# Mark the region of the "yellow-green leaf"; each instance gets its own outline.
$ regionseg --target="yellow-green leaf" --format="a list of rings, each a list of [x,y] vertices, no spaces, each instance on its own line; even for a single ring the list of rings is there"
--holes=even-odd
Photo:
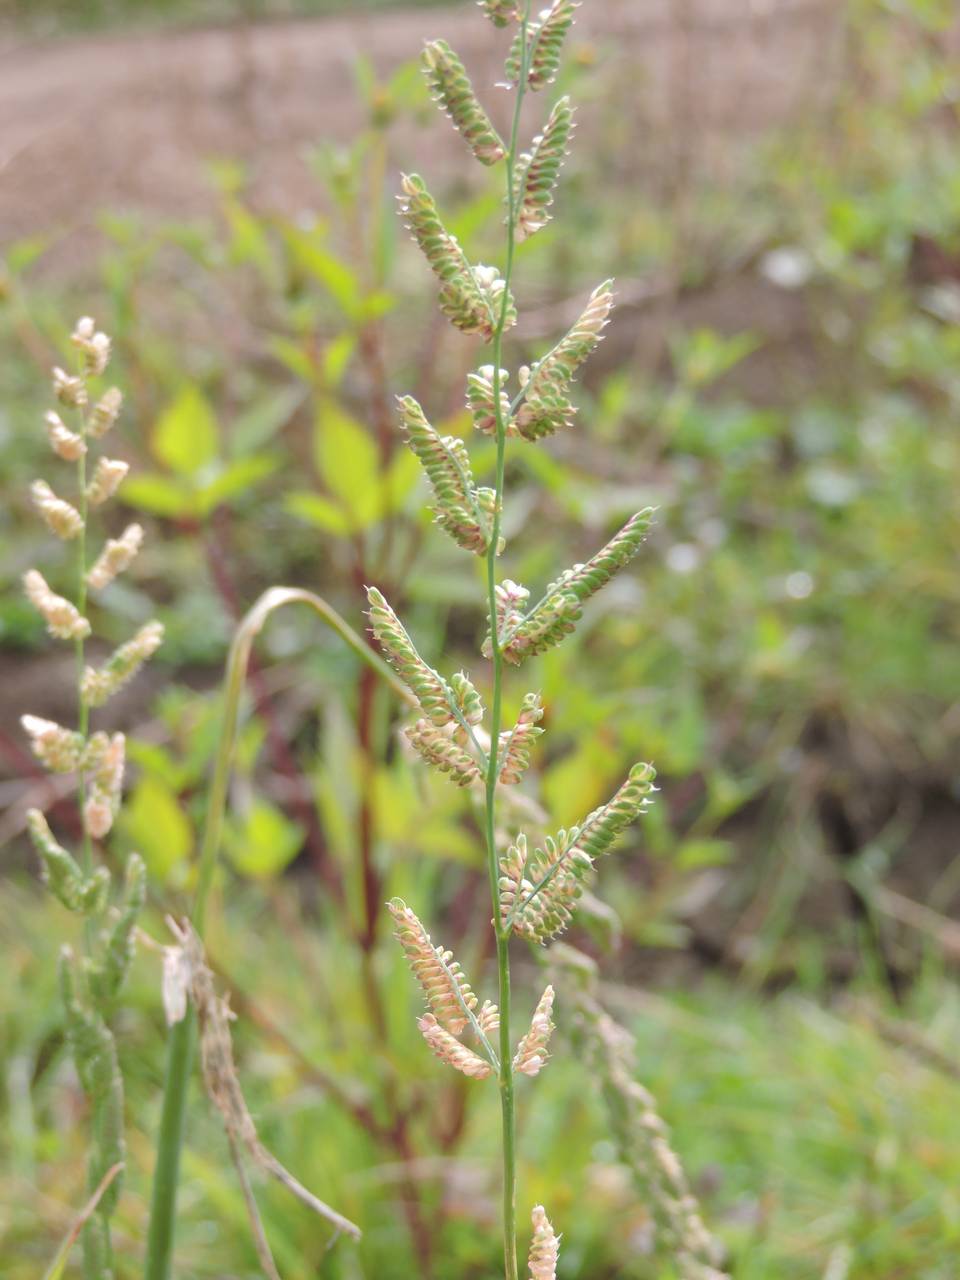
[[[353,531],[362,530],[380,518],[382,511],[382,481],[379,471],[379,460],[377,447],[363,425],[346,412],[336,400],[329,398],[321,402],[315,427],[314,453],[317,470],[327,489],[347,514]]]
[[[151,437],[152,450],[157,459],[174,471],[184,475],[191,475],[215,460],[218,452],[219,434],[216,420],[210,405],[198,387],[188,383],[163,412],[154,427]]]
[[[194,840],[193,828],[181,805],[179,798],[167,784],[155,775],[145,775],[138,781],[120,814],[118,824],[124,836],[144,857],[149,875],[162,884],[191,853]]]

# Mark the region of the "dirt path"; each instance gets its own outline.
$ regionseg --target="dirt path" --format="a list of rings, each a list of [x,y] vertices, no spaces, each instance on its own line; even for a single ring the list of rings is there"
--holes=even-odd
[[[312,182],[302,161],[305,149],[323,139],[346,140],[358,122],[352,65],[362,50],[385,72],[414,55],[424,32],[442,32],[468,60],[479,84],[497,79],[497,42],[469,4],[449,9],[45,44],[0,44],[0,246],[40,230],[62,233],[50,269],[71,274],[85,269],[97,212],[106,207],[170,217],[196,215],[211,206],[207,163],[215,155],[246,162],[259,200],[292,211],[311,198]],[[837,5],[823,0],[591,0],[582,7],[575,47],[583,58],[601,54],[620,97],[614,122],[588,106],[583,115],[584,134],[617,124],[629,169],[655,168],[676,159],[724,165],[738,142],[813,104],[829,88],[837,66]],[[423,152],[436,163],[437,132],[400,139],[398,160],[413,164]]]

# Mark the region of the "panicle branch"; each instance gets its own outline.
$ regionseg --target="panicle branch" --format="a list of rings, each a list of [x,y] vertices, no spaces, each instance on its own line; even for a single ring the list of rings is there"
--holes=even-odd
[[[546,1063],[548,1057],[547,1048],[554,1026],[551,1017],[555,995],[552,985],[548,985],[544,991],[533,1014],[530,1028],[519,1043],[513,1062],[513,1069],[528,1076],[536,1076]]]
[[[578,3],[573,0],[552,0],[551,4],[540,12],[537,21],[528,24],[525,49],[522,31],[516,36],[507,59],[506,72],[508,83],[515,85],[519,83],[524,65],[527,69],[526,86],[533,91],[538,91],[554,81],[558,71],[563,42],[573,22]]]
[[[423,68],[434,100],[442,107],[479,161],[488,166],[497,163],[505,154],[505,147],[478,100],[462,62],[445,40],[435,40],[427,43],[422,56]]]
[[[556,1271],[559,1253],[559,1238],[555,1233],[543,1207],[538,1205],[532,1211],[533,1236],[528,1257],[530,1280],[556,1280]]]
[[[517,209],[517,234],[520,239],[525,239],[546,225],[551,219],[550,209],[562,164],[567,154],[567,146],[574,128],[573,113],[569,98],[565,96],[555,104],[542,133],[535,138],[530,152],[520,156],[515,176],[515,205]]]
[[[414,975],[422,988],[430,1010],[442,1028],[454,1036],[460,1035],[468,1025],[471,1012],[476,1008],[478,1001],[452,954],[433,944],[416,914],[398,897],[386,904],[396,924],[396,936],[403,949]]]

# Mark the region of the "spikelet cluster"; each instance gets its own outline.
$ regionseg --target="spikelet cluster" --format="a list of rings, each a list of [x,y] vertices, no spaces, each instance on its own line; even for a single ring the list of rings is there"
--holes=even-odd
[[[129,465],[122,461],[101,457],[98,461],[94,475],[87,488],[87,499],[92,506],[100,506],[112,497],[129,471]]]
[[[87,452],[87,446],[83,436],[68,429],[57,412],[52,410],[46,413],[45,420],[47,427],[49,444],[54,453],[61,458],[68,461],[76,461]]]
[[[525,695],[516,724],[512,729],[500,735],[500,748],[498,752],[500,782],[511,785],[519,782],[530,765],[530,755],[534,742],[544,731],[538,724],[544,715],[539,695],[532,692]]]
[[[533,1014],[530,1028],[519,1043],[513,1062],[514,1071],[533,1077],[537,1075],[546,1064],[548,1057],[547,1048],[554,1026],[551,1018],[555,995],[552,985],[547,985]]]
[[[20,718],[22,726],[30,739],[31,748],[36,758],[52,772],[67,773],[75,771],[81,767],[86,751],[85,739],[81,734],[67,729],[52,721],[31,715],[25,715]]]
[[[92,589],[102,590],[127,568],[139,552],[143,539],[143,530],[139,524],[131,524],[125,529],[120,538],[108,540],[96,561],[87,574],[87,583]]]
[[[416,914],[398,897],[387,904],[396,926],[395,934],[403,949],[411,969],[422,988],[431,1012],[443,1029],[456,1036],[464,1031],[469,1022],[468,1011],[476,1008],[478,1001],[452,954],[440,947],[434,946]]]
[[[415,696],[429,721],[436,727],[442,727],[455,718],[452,692],[440,675],[423,661],[409,636],[396,614],[378,589],[371,587],[366,590],[370,607],[368,612],[373,634],[386,659]]]
[[[481,1079],[488,1077],[492,1071],[492,1064],[480,1056],[440,1025],[432,1014],[427,1013],[418,1019],[418,1026],[431,1050],[441,1060],[470,1078]]]
[[[81,694],[85,703],[92,708],[101,706],[131,679],[145,662],[155,653],[162,643],[164,631],[162,624],[157,621],[152,621],[143,625],[131,639],[116,649],[103,666],[98,669],[89,666],[85,669],[81,682]]]
[[[43,878],[54,895],[68,910],[85,915],[99,915],[106,903],[110,886],[110,877],[106,868],[101,867],[88,876],[84,874],[73,856],[56,841],[44,816],[39,810],[32,809],[27,812],[27,829],[40,861]]]
[[[451,778],[458,786],[466,786],[478,779],[480,775],[478,763],[473,756],[455,740],[456,725],[453,721],[442,727],[438,727],[425,719],[420,719],[403,731],[410,744],[425,762]]]
[[[463,548],[481,555],[486,553],[492,533],[492,509],[495,496],[493,489],[474,487],[469,456],[464,441],[452,436],[441,437],[427,420],[421,407],[412,396],[399,397],[400,418],[409,446],[420,461],[437,501],[433,511],[437,523]]]
[[[520,21],[521,11],[517,0],[479,0],[480,6],[488,18],[499,28],[504,28],[512,22]]]
[[[84,527],[84,522],[78,510],[69,502],[58,497],[46,481],[38,479],[31,484],[30,494],[33,505],[53,534],[62,540],[71,540],[77,537]]]
[[[516,413],[516,424],[519,434],[529,440],[536,440],[550,435],[572,423],[576,410],[569,398],[571,382],[580,368],[601,340],[613,305],[612,281],[606,281],[594,290],[584,310],[566,335],[540,360],[529,369],[520,369],[520,378],[524,393],[524,401]]]
[[[89,784],[83,810],[84,827],[93,839],[103,839],[111,829],[120,805],[125,764],[125,736],[121,733],[116,733],[111,736],[99,731],[90,740],[83,765],[89,776]]]
[[[462,62],[446,41],[436,40],[427,44],[422,55],[423,69],[434,100],[440,104],[479,161],[488,166],[497,163],[505,154],[504,145],[478,100]]]
[[[99,439],[106,435],[115,424],[122,406],[122,393],[118,388],[113,387],[106,390],[93,406],[88,417],[87,430],[88,436],[94,439]]]
[[[591,812],[580,825],[560,831],[528,855],[526,837],[521,835],[500,859],[500,898],[503,923],[520,936],[543,943],[563,932],[569,925],[582,892],[583,882],[592,868],[594,859],[608,852],[620,834],[650,806],[656,772],[650,764],[637,763],[610,801]]]
[[[538,1205],[532,1211],[533,1234],[528,1257],[530,1280],[556,1280],[556,1271],[559,1253],[559,1238],[555,1233],[543,1207]]]
[[[516,209],[518,239],[525,239],[546,225],[551,219],[550,211],[561,166],[567,154],[567,146],[574,127],[573,110],[568,97],[563,97],[554,106],[542,133],[535,138],[530,152],[520,156],[515,175],[514,201]]]
[[[470,265],[456,238],[446,230],[441,221],[434,201],[419,175],[402,175],[400,207],[409,228],[432,270],[441,283],[439,306],[444,315],[462,332],[480,334],[489,342],[497,326],[504,288],[502,279],[494,268]],[[515,307],[511,300],[508,304],[508,314],[515,318]]]
[[[497,431],[497,414],[494,390],[494,366],[486,365],[467,375],[467,406],[471,413],[474,427],[483,434],[496,437]],[[500,369],[500,412],[506,436],[517,436],[518,432],[510,411],[510,397],[504,389],[508,376],[508,371]]]
[[[96,324],[92,317],[82,317],[77,323],[70,340],[81,354],[85,370],[88,375],[99,376],[104,372],[109,362],[111,350],[111,341],[108,335],[96,329]]]
[[[649,1208],[655,1222],[657,1251],[668,1257],[680,1280],[730,1280],[721,1264],[722,1250],[707,1229],[679,1159],[671,1146],[667,1128],[658,1111],[655,1098],[635,1077],[633,1037],[606,1012],[593,993],[593,976],[580,973],[580,984],[571,984],[580,1038],[584,1041],[591,1068],[602,1085],[602,1094],[609,1111],[612,1135],[619,1149],[621,1160],[629,1169],[645,1206]],[[570,953],[575,963],[580,953]]]
[[[526,35],[527,85],[530,90],[537,91],[552,83],[557,74],[564,40],[573,22],[578,3],[573,0],[552,0],[551,4],[540,12],[536,21],[529,24]],[[523,32],[518,32],[507,59],[506,72],[508,82],[515,85],[521,78],[524,55]]]
[[[507,625],[500,638],[505,659],[515,665],[560,643],[575,627],[582,615],[582,606],[636,555],[648,531],[654,512],[652,507],[635,514],[607,544],[586,563],[574,565],[548,586],[545,594],[539,603],[519,620]]]

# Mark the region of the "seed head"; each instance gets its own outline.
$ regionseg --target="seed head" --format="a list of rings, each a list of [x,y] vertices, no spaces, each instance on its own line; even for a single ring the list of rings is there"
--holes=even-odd
[[[94,438],[98,439],[104,436],[114,425],[121,409],[123,400],[122,392],[116,386],[107,390],[94,405],[89,416],[88,427],[88,434]]]
[[[532,1213],[533,1237],[529,1251],[528,1262],[531,1280],[555,1280],[559,1249],[559,1240],[542,1206],[535,1206]]]
[[[90,634],[90,624],[71,602],[53,592],[40,572],[32,568],[24,574],[23,581],[26,594],[31,603],[45,620],[49,633],[56,638],[65,639],[84,639]]]
[[[129,465],[122,461],[101,457],[98,461],[94,475],[87,488],[87,498],[92,505],[99,506],[106,502],[115,492],[129,471]]]
[[[68,430],[57,412],[50,410],[45,416],[50,446],[57,455],[65,460],[74,461],[86,453],[87,447],[81,435]]]
[[[418,1021],[418,1026],[431,1049],[440,1060],[452,1066],[470,1078],[481,1079],[491,1075],[492,1065],[473,1051],[440,1025],[433,1014],[425,1013]]]
[[[75,408],[83,408],[87,403],[88,398],[85,381],[79,377],[68,375],[62,368],[54,367],[52,371],[52,380],[55,397],[63,404]]]
[[[68,773],[80,768],[86,744],[81,734],[67,729],[52,721],[31,715],[23,715],[20,722],[30,739],[32,752],[47,768],[56,773]]]
[[[70,540],[76,537],[84,527],[82,518],[77,510],[68,502],[57,497],[45,480],[37,480],[32,483],[30,490],[31,499],[35,508],[51,531],[62,540]]]
[[[513,1067],[517,1072],[530,1076],[536,1076],[548,1060],[547,1045],[554,1027],[551,1016],[554,999],[554,988],[549,984],[544,991],[533,1015],[530,1028],[519,1043],[513,1062]]]
[[[81,695],[85,703],[91,707],[101,706],[129,680],[136,674],[142,664],[152,656],[162,643],[164,628],[158,621],[152,621],[141,627],[134,637],[116,650],[100,670],[87,666],[81,681]]]

